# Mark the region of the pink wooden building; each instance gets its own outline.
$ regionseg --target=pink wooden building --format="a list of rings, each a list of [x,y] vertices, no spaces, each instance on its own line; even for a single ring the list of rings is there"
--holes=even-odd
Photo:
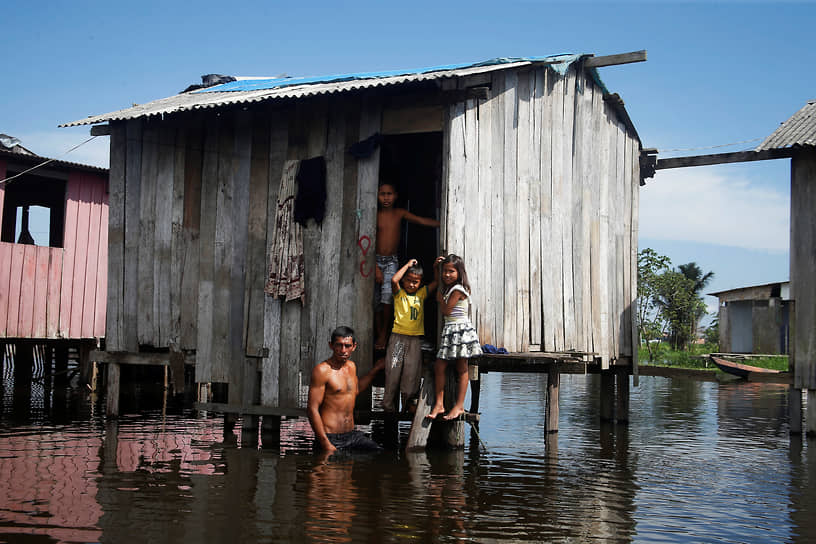
[[[106,169],[55,160],[30,172],[25,171],[48,160],[27,151],[0,145],[0,189],[0,340],[100,339],[105,336],[108,230],[108,173]],[[37,211],[40,218],[37,225],[29,224],[29,214]],[[35,241],[29,233],[32,229],[41,228]]]

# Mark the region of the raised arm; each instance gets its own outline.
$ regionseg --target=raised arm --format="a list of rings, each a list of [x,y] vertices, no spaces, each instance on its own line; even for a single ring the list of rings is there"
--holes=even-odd
[[[385,359],[380,357],[375,363],[374,367],[363,377],[359,378],[358,383],[358,394],[364,391],[369,387],[377,373],[385,368]]]
[[[404,209],[404,214],[403,216],[407,221],[429,227],[439,227],[440,223],[438,220],[430,218],[418,216]]]
[[[320,407],[323,403],[328,376],[322,363],[313,368],[309,388],[307,407],[307,415],[317,440],[320,444],[322,449],[331,452],[336,450],[335,446],[328,440],[320,411]]]
[[[409,259],[392,277],[391,282],[393,291],[396,295],[400,288],[400,282],[406,272],[409,268],[417,263],[417,259]]]

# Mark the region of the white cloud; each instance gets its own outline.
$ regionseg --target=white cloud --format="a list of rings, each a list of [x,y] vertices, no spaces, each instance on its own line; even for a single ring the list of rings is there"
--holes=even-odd
[[[646,238],[707,243],[751,249],[786,251],[789,245],[789,216],[790,212],[789,187],[785,185],[782,191],[752,183],[738,175],[730,175],[711,168],[695,167],[691,168],[658,171],[654,179],[648,180],[640,193],[640,212],[639,235]]]
[[[84,142],[90,138],[89,127],[85,126],[27,133],[16,133],[12,135],[20,140],[22,146],[41,156],[71,162],[109,168],[109,136],[99,136],[72,151],[67,152],[72,148]]]

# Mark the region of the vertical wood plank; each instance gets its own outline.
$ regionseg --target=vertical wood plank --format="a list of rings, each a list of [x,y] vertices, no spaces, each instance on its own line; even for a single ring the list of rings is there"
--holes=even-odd
[[[4,242],[0,242],[0,337],[7,337],[10,306],[10,289],[12,265],[12,257],[14,244]],[[0,191],[2,191],[3,184],[0,184]],[[0,175],[4,175],[1,170]],[[0,207],[0,214],[2,210]]]
[[[107,182],[103,181],[102,184],[103,189],[102,193],[101,210],[99,224],[98,256],[96,274],[96,297],[95,307],[93,311],[93,331],[92,336],[97,338],[106,337],[106,332],[105,326],[107,321],[106,316],[107,305],[108,257],[108,243],[109,233],[108,229],[109,219],[109,192]]]
[[[22,335],[19,327],[21,308],[21,297],[25,246],[20,244],[13,244],[12,247],[10,280],[9,285],[9,299],[6,332],[8,337],[18,337]]]
[[[211,338],[213,359],[211,382],[230,383],[230,401],[234,387],[230,380],[230,367],[232,362],[233,350],[231,303],[232,297],[232,273],[233,247],[236,237],[235,229],[237,220],[233,215],[233,172],[237,162],[234,152],[236,128],[234,115],[222,115],[218,144],[214,225],[213,266],[214,275],[213,280],[212,317],[213,329]],[[239,295],[243,303],[243,291]]]
[[[626,152],[627,161],[623,187],[624,209],[622,225],[624,230],[623,235],[623,252],[622,265],[624,281],[624,318],[621,328],[621,355],[630,357],[632,352],[631,335],[633,291],[632,287],[636,279],[632,277],[631,257],[632,253],[631,238],[632,217],[633,163],[636,159],[636,148],[637,144],[634,139],[627,135]],[[633,248],[636,254],[638,248]]]
[[[610,177],[614,163],[611,146],[614,141],[610,138],[611,125],[608,117],[609,112],[602,98],[602,93],[596,92],[593,98],[593,110],[598,119],[596,125],[596,136],[599,148],[598,205],[598,237],[597,258],[593,258],[593,287],[597,286],[597,290],[593,291],[594,307],[593,316],[597,316],[597,322],[595,326],[595,351],[600,354],[602,369],[608,368],[610,359],[613,355],[610,349],[609,340],[610,297],[609,288],[609,244],[609,191]]]
[[[479,219],[471,226],[481,244],[482,250],[486,251],[493,246],[493,233],[491,227],[494,203],[493,192],[494,169],[493,144],[492,145],[494,116],[495,109],[493,105],[495,97],[477,103],[476,116],[478,125],[477,146],[478,182],[477,199],[477,208],[480,212]],[[487,259],[483,256],[479,259],[481,263],[480,268],[479,289],[474,295],[479,307],[476,316],[476,328],[483,343],[497,344],[495,330],[494,293],[492,276],[493,268],[493,259]]]
[[[97,288],[100,265],[99,255],[102,224],[101,220],[102,212],[102,202],[105,191],[105,184],[103,180],[95,176],[87,175],[86,182],[90,187],[90,199],[85,205],[88,217],[88,239],[85,265],[83,295],[81,312],[82,318],[80,325],[80,336],[84,338],[94,338],[94,331],[95,313],[97,305]],[[106,262],[102,261],[102,266],[107,266]]]
[[[32,338],[46,338],[47,304],[49,273],[49,264],[50,248],[46,246],[35,246],[35,277],[34,281],[32,317],[33,321],[32,326]]]
[[[155,347],[168,347],[171,328],[171,272],[173,221],[173,202],[176,129],[168,123],[164,123],[158,134],[158,143],[155,158],[157,165],[155,192],[153,274],[154,290],[153,295],[154,335]]]
[[[517,349],[522,352],[529,352],[530,334],[531,294],[530,290],[531,246],[531,237],[530,233],[531,215],[530,208],[532,188],[536,186],[534,170],[534,137],[533,98],[535,77],[533,71],[519,71],[518,76],[518,87],[517,98],[518,116],[516,133],[517,139],[517,192],[516,196],[517,220],[515,237],[517,241],[517,254],[514,265],[518,283],[515,300],[516,324],[518,341]]]
[[[542,319],[542,287],[541,282],[542,266],[542,218],[543,214],[542,203],[542,185],[545,181],[542,172],[542,124],[544,72],[541,68],[537,68],[530,74],[530,130],[531,146],[529,152],[530,173],[529,198],[529,223],[528,227],[529,245],[529,344],[538,345],[541,350],[544,342]],[[545,182],[550,183],[548,177]]]
[[[560,272],[556,275],[556,262],[561,262],[556,257],[553,234],[553,136],[554,80],[556,76],[548,68],[541,68],[538,72],[538,85],[541,93],[539,99],[538,130],[541,135],[540,174],[540,210],[541,215],[540,228],[540,279],[542,326],[541,347],[542,351],[556,351],[556,314],[560,307],[556,293],[561,293],[557,288],[556,277],[560,277]]]
[[[503,262],[505,238],[504,203],[504,154],[505,124],[505,103],[507,99],[505,95],[505,73],[496,73],[493,77],[493,84],[491,90],[492,98],[490,102],[492,123],[491,137],[492,175],[491,184],[492,188],[491,197],[493,204],[491,212],[491,239],[490,254],[497,257],[491,259],[491,289],[493,316],[493,339],[496,345],[505,347],[509,350],[505,343],[506,339],[504,312],[506,302],[504,296],[505,271]]]
[[[632,365],[632,370],[634,385],[638,386],[638,342],[637,319],[637,271],[638,245],[639,211],[640,165],[640,144],[632,137],[633,156],[631,165],[632,171],[631,194],[631,216],[629,233],[631,238],[630,245],[630,258],[629,262],[630,272],[630,318],[628,322]]]
[[[198,317],[196,321],[197,337],[195,381],[201,383],[216,381],[213,377],[214,356],[212,338],[214,332],[213,319],[213,307],[215,262],[215,220],[218,183],[218,147],[220,127],[219,117],[206,122],[202,161],[200,197],[199,260]]]
[[[233,146],[233,165],[231,172],[232,208],[226,212],[232,214],[234,238],[231,247],[230,278],[230,303],[229,307],[230,325],[230,386],[229,390],[230,402],[240,402],[247,405],[255,402],[257,385],[256,359],[245,357],[246,349],[246,332],[247,328],[246,299],[248,250],[249,210],[252,133],[251,114],[246,111],[239,111],[236,116],[235,138]]]
[[[342,246],[342,226],[344,214],[343,204],[345,197],[344,179],[346,131],[346,111],[343,102],[335,99],[329,104],[326,151],[326,187],[327,193],[326,212],[321,226],[320,259],[317,288],[320,298],[324,300],[319,309],[313,309],[317,316],[314,332],[315,353],[311,362],[312,366],[320,359],[327,341],[329,333],[338,325],[338,306],[341,301],[338,299],[340,276],[339,250]],[[307,377],[311,371],[310,367],[305,370]]]
[[[354,327],[358,334],[358,348],[356,358],[359,375],[364,375],[373,367],[373,314],[372,303],[374,286],[373,271],[367,278],[360,274],[356,275],[354,283],[356,296],[353,302],[353,318]],[[380,152],[378,148],[371,156],[358,162],[357,202],[354,209],[359,210],[357,229],[358,240],[365,236],[375,241],[376,233],[377,193],[379,177]],[[374,97],[370,96],[363,100],[360,118],[360,140],[365,139],[380,131],[382,106]],[[375,251],[369,251],[364,258],[364,270],[372,271],[375,264]],[[361,396],[360,401],[363,405],[370,406],[370,390]]]
[[[465,106],[463,102],[456,102],[450,106],[448,127],[449,139],[447,158],[447,168],[446,191],[447,200],[443,216],[445,224],[445,236],[443,243],[448,253],[452,253],[465,258],[464,236],[465,224],[464,215],[461,211],[465,209],[465,156]]]
[[[572,239],[573,287],[575,324],[575,348],[582,351],[588,351],[585,335],[584,307],[585,289],[588,283],[584,283],[586,266],[585,253],[588,231],[585,221],[586,206],[585,201],[585,183],[589,173],[587,170],[588,148],[587,104],[586,95],[592,91],[587,89],[585,72],[578,68],[575,79],[575,98],[572,164],[573,169],[571,206],[572,210],[571,227]]]
[[[63,272],[61,283],[59,329],[59,335],[63,338],[70,338],[71,312],[71,306],[74,280],[73,282],[77,239],[77,224],[79,209],[81,178],[80,173],[72,172],[69,176],[68,183],[66,187],[66,205],[64,239],[63,247],[64,251]]]
[[[167,322],[168,346],[177,351],[181,349],[182,305],[186,305],[186,299],[182,299],[182,289],[185,258],[185,248],[184,223],[186,178],[187,174],[185,170],[189,125],[181,125],[175,132],[175,140],[173,144],[173,170],[170,212],[171,234],[170,248],[169,293],[169,324]]]
[[[139,344],[157,345],[155,308],[154,303],[156,286],[154,272],[156,264],[155,242],[157,171],[159,129],[154,126],[146,125],[143,131],[143,140],[141,170],[141,189],[139,205],[138,274],[137,304],[138,314],[137,327]]]
[[[93,195],[93,184],[84,173],[81,177],[81,183],[79,199],[79,204],[77,208],[77,222],[75,244],[74,268],[73,274],[69,332],[72,338],[82,338],[82,331],[87,265],[90,249],[90,219]]]
[[[302,230],[303,236],[306,301],[301,315],[301,336],[300,372],[305,382],[315,364],[316,350],[325,344],[319,341],[326,335],[316,330],[323,305],[322,300],[327,294],[321,291],[321,262],[328,257],[322,244],[322,225],[318,225],[314,220],[309,220]],[[302,159],[325,156],[327,136],[328,108],[328,98],[318,97],[309,103],[308,112],[304,120],[306,125],[306,139]]]
[[[184,175],[182,232],[180,254],[180,307],[179,311],[180,329],[180,347],[184,350],[191,350],[197,348],[198,322],[198,309],[200,262],[200,238],[202,195],[202,176],[204,149],[205,127],[200,117],[192,118],[186,128],[186,144],[183,171]]]
[[[46,336],[49,338],[57,338],[59,330],[59,311],[61,282],[64,250],[61,248],[50,248],[49,254],[48,288],[46,314]],[[0,266],[0,289],[5,289],[8,285],[7,280],[4,279],[2,273],[3,268]],[[0,316],[2,316],[6,307],[0,299]],[[3,244],[0,244],[0,260],[4,259],[2,248]],[[2,325],[2,317],[0,317],[0,327],[4,328]]]
[[[503,317],[504,325],[503,345],[509,352],[517,352],[520,348],[517,315],[519,308],[517,308],[518,284],[518,249],[517,170],[518,86],[518,72],[510,71],[505,74],[504,104],[503,189],[503,206],[505,229],[504,247],[502,252],[504,269],[504,313]]]
[[[140,289],[139,280],[139,241],[141,237],[140,225],[142,149],[143,131],[142,120],[127,121],[126,130],[126,159],[124,193],[124,226],[123,307],[120,329],[122,350],[129,352],[138,352],[138,294]],[[66,259],[63,269],[67,269],[69,263]]]
[[[31,245],[23,245],[23,258],[21,272],[21,289],[19,301],[19,309],[17,331],[17,336],[25,338],[32,338],[35,298],[31,295],[35,293],[36,284],[37,256],[37,246]]]
[[[360,265],[365,247],[365,253],[374,253],[375,239],[360,240],[357,231],[357,215],[356,211],[359,161],[350,156],[345,156],[343,167],[343,180],[340,257],[339,262],[339,280],[338,299],[336,305],[336,325],[344,325],[354,327],[352,305],[348,302],[358,295],[354,290],[354,280],[361,273]],[[358,100],[348,99],[344,101],[345,111],[345,149],[360,140],[360,104]],[[365,272],[373,271],[363,268]]]
[[[480,183],[479,176],[479,130],[478,105],[476,99],[465,101],[463,114],[464,120],[464,167],[462,183],[463,197],[463,206],[455,211],[463,223],[462,230],[464,237],[464,256],[473,295],[470,317],[473,323],[478,323],[481,315],[486,309],[486,294],[489,284],[484,281],[485,271],[490,265],[488,260],[484,258],[485,238],[480,238],[478,224],[483,222],[482,210],[479,206],[480,199],[479,192]],[[481,331],[477,328],[477,332],[482,339]],[[464,209],[470,212],[463,213]]]
[[[277,203],[282,173],[287,154],[288,142],[288,119],[284,111],[276,110],[270,113],[269,128],[269,145],[266,151],[268,158],[268,194],[266,203],[265,260],[263,268],[265,280],[269,259],[269,252],[275,227]],[[264,296],[264,345],[266,349],[266,356],[262,359],[261,403],[268,406],[281,406],[280,393],[282,389],[280,357],[283,339],[281,333],[282,301],[269,296]]]
[[[816,223],[813,218],[813,211],[816,206],[816,186],[813,182],[816,177],[816,155],[811,152],[796,155],[791,161],[791,230],[790,253],[791,297],[795,304],[795,316],[791,341],[793,360],[791,365],[794,371],[794,385],[796,389],[816,390],[816,298],[816,279],[813,274],[816,264]],[[808,409],[806,415],[806,430],[812,430],[816,425],[813,410]],[[813,391],[809,391],[807,397],[808,405],[815,400]]]
[[[125,182],[127,137],[125,122],[110,123],[111,128],[108,185],[108,203],[107,286],[105,328],[105,348],[112,351],[123,351],[123,331],[124,293],[125,235]],[[52,259],[52,269],[54,264],[54,259]]]
[[[566,141],[572,137],[565,127],[565,114],[564,109],[566,77],[551,71],[548,74],[552,81],[551,105],[552,109],[551,117],[552,121],[551,139],[552,147],[552,244],[550,254],[552,261],[553,286],[551,303],[554,307],[554,350],[559,351],[566,349],[565,324],[565,260],[563,256],[565,222],[565,194],[566,188],[564,150]]]
[[[246,356],[263,357],[264,351],[264,301],[265,295],[263,289],[266,277],[267,260],[266,256],[267,226],[267,211],[269,191],[269,147],[270,143],[269,116],[257,114],[253,116],[249,189],[246,288],[247,307],[246,338]]]

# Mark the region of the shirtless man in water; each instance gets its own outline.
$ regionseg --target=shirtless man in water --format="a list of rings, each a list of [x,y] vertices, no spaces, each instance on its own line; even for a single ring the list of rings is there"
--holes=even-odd
[[[384,360],[380,359],[368,374],[358,380],[356,365],[350,358],[357,346],[353,329],[343,326],[333,330],[329,344],[333,356],[319,364],[313,369],[309,388],[307,414],[315,435],[316,445],[328,452],[333,452],[339,449],[378,450],[382,448],[360,431],[355,430],[353,412],[357,395],[368,387],[378,372],[384,368]]]

